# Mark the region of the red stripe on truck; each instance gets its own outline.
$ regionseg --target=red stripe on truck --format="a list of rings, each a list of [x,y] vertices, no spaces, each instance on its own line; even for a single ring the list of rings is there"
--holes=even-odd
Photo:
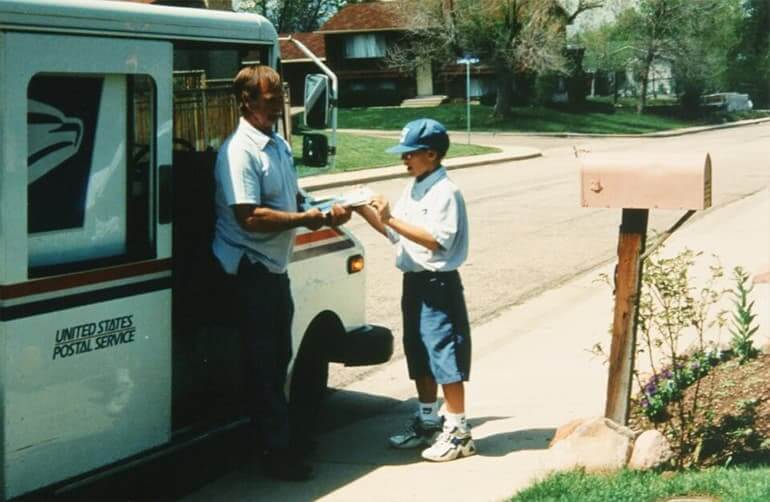
[[[340,230],[332,228],[324,228],[326,229],[300,234],[295,237],[295,245],[300,245],[312,243],[332,238],[335,238],[343,235]]]
[[[2,286],[0,286],[0,299],[5,300],[23,297],[31,295],[68,289],[76,287],[155,273],[172,270],[172,258],[134,263],[107,268],[36,280]]]

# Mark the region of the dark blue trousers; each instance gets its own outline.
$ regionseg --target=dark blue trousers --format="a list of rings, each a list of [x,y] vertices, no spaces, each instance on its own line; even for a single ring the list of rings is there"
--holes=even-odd
[[[239,266],[236,280],[240,311],[239,321],[247,372],[247,394],[250,398],[249,408],[255,425],[266,449],[277,450],[288,448],[290,435],[288,405],[284,391],[288,367],[292,354],[291,327],[294,310],[288,275],[271,273],[260,263],[253,264],[244,256]]]

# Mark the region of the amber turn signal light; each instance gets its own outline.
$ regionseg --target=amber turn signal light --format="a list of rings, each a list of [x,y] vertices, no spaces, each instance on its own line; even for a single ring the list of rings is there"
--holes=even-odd
[[[347,265],[347,270],[349,274],[360,272],[364,269],[364,257],[361,255],[353,255],[348,258]]]

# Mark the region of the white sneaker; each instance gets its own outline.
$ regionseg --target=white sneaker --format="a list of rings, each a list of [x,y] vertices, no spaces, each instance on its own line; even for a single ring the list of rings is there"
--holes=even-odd
[[[450,461],[458,458],[470,456],[476,454],[476,448],[469,429],[465,430],[459,428],[455,426],[450,428],[445,427],[432,446],[422,452],[422,457],[427,460],[438,462]]]
[[[434,421],[423,421],[419,416],[415,415],[410,421],[403,432],[394,435],[389,438],[389,443],[391,447],[399,449],[408,449],[415,448],[431,444],[436,436],[442,431],[442,421],[432,422]]]

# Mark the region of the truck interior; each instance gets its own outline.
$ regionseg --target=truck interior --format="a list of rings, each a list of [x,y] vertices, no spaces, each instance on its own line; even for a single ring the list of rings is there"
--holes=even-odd
[[[240,341],[235,323],[235,307],[230,300],[231,280],[220,268],[211,250],[215,219],[213,171],[218,147],[235,128],[239,114],[231,89],[232,78],[242,66],[268,60],[268,48],[247,48],[214,44],[177,44],[174,49],[174,142],[172,175],[169,179],[171,204],[168,210],[161,205],[161,217],[165,211],[173,222],[173,383],[172,425],[175,433],[206,428],[245,416],[243,393],[243,364],[241,358]]]

